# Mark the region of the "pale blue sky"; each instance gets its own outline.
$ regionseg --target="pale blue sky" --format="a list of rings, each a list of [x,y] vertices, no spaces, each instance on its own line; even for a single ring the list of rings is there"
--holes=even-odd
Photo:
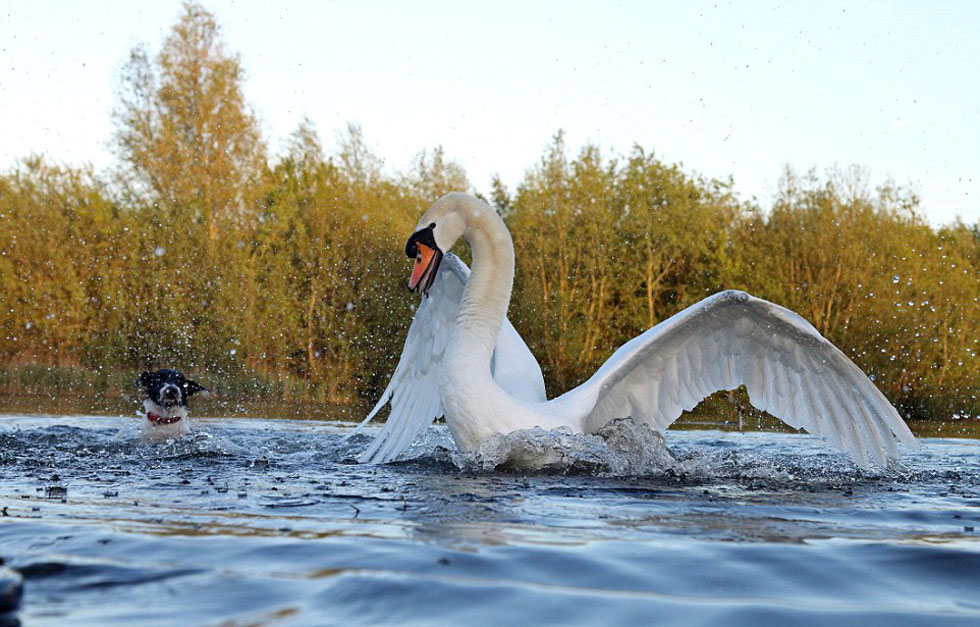
[[[857,164],[867,168],[873,185],[889,179],[916,188],[930,222],[942,224],[960,215],[969,223],[980,221],[980,1],[743,3],[615,2],[259,2],[220,0],[203,3],[216,14],[229,49],[240,54],[247,76],[246,97],[254,107],[270,147],[276,152],[305,114],[314,121],[329,150],[347,122],[360,123],[368,141],[393,172],[407,169],[415,152],[441,144],[465,169],[477,189],[488,190],[491,173],[498,172],[511,189],[538,159],[553,133],[563,127],[572,149],[593,141],[608,154],[626,152],[637,142],[668,162],[682,162],[686,170],[714,177],[734,176],[737,191],[768,206],[784,164],[802,171]],[[155,51],[181,11],[179,2],[0,0],[0,170],[34,151],[57,161],[105,167],[114,160],[108,145],[118,72],[130,48],[144,41]]]

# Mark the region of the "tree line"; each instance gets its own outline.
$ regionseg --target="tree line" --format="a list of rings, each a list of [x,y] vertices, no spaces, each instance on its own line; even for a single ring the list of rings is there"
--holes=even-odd
[[[300,123],[282,156],[271,156],[243,94],[241,61],[223,47],[215,16],[189,2],[156,55],[141,47],[132,51],[124,68],[114,117],[117,166],[110,174],[56,165],[41,157],[29,156],[0,176],[0,365],[7,369],[29,366],[130,373],[146,368],[177,366],[220,390],[250,380],[276,398],[358,405],[376,397],[394,368],[416,301],[404,288],[408,267],[403,245],[422,210],[447,191],[474,189],[462,168],[437,148],[421,152],[406,173],[390,175],[353,125],[327,150],[310,122]],[[884,393],[909,416],[943,418],[958,413],[980,414],[980,230],[960,223],[936,229],[921,220],[917,196],[895,185],[872,189],[857,168],[821,174],[786,171],[771,207],[740,198],[731,180],[706,180],[636,145],[624,155],[605,155],[591,145],[572,155],[560,131],[512,192],[496,178],[484,196],[504,217],[514,236],[518,264],[510,316],[542,364],[550,394],[584,381],[621,343],[718,289],[738,288],[783,305],[802,315],[870,374]]]

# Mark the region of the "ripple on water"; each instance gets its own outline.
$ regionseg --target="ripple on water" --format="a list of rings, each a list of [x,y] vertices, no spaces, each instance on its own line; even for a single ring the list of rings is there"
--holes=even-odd
[[[976,441],[932,440],[893,469],[864,471],[814,439],[793,434],[669,432],[666,439],[631,421],[618,421],[596,436],[532,430],[495,439],[471,454],[456,453],[444,425],[428,429],[403,461],[382,466],[361,466],[351,461],[370,442],[370,433],[345,439],[346,426],[323,422],[215,419],[196,421],[193,437],[161,444],[142,444],[122,418],[0,418],[0,555],[27,577],[22,616],[30,624],[245,624],[464,624],[480,622],[563,624],[882,624],[979,624],[975,587],[980,565],[980,468]]]

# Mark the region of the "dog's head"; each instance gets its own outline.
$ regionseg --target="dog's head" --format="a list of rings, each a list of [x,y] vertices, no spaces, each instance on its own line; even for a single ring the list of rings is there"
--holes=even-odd
[[[142,373],[135,385],[144,389],[150,399],[159,406],[167,408],[179,406],[186,407],[188,398],[194,394],[201,393],[206,397],[210,394],[210,390],[187,378],[181,372],[171,369],[162,369],[154,372],[146,371]]]

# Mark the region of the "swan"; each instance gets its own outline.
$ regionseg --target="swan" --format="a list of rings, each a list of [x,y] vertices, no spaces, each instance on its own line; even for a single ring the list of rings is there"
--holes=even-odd
[[[899,457],[899,444],[915,449],[917,442],[904,421],[866,375],[807,321],[788,309],[737,290],[723,291],[694,304],[624,344],[584,384],[548,401],[539,365],[506,316],[514,277],[514,251],[511,237],[502,219],[484,201],[459,191],[440,198],[424,213],[406,245],[406,255],[415,260],[408,287],[423,295],[392,378],[374,408],[350,435],[362,429],[390,401],[390,417],[358,461],[375,464],[395,459],[434,420],[443,415],[456,446],[463,452],[475,450],[490,436],[536,427],[547,429],[565,427],[576,433],[593,433],[613,419],[632,417],[662,434],[673,421],[715,391],[746,386],[752,404],[791,425],[821,437],[851,456],[860,467],[885,466]],[[472,270],[449,251],[461,237],[472,247]]]

